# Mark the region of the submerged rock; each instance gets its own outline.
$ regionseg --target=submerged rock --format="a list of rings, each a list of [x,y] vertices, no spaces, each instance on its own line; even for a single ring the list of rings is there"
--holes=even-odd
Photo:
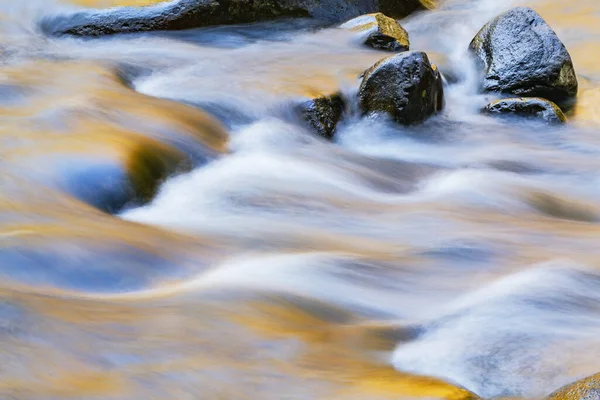
[[[600,373],[598,373],[565,386],[559,389],[547,397],[548,400],[600,400]]]
[[[492,102],[485,107],[485,112],[492,114],[511,114],[526,117],[536,118],[552,124],[564,123],[567,119],[559,107],[551,101],[540,98],[510,98]]]
[[[530,8],[518,7],[500,15],[484,26],[471,42],[470,47],[479,60],[485,74],[483,85],[483,90],[511,93],[518,96],[543,97],[560,104],[571,98],[576,96],[578,85],[571,58],[567,50],[555,33],[539,14]]]
[[[359,104],[363,113],[387,113],[396,121],[403,124],[419,123],[443,108],[443,90],[440,73],[435,66],[430,63],[426,54],[422,52],[405,52],[382,60],[366,71],[363,81],[359,89]]]
[[[344,99],[338,94],[327,96],[319,96],[302,103],[298,108],[301,116],[318,135],[328,139],[332,139],[334,135],[338,122],[341,120],[345,107]]]
[[[253,22],[283,17],[309,17],[331,22],[340,22],[360,15],[379,11],[394,18],[402,18],[416,10],[433,8],[434,4],[433,0],[387,0],[383,1],[365,0],[329,0],[321,1],[285,0],[178,0],[145,7],[125,7],[96,11],[84,11],[73,14],[51,17],[42,21],[42,27],[45,32],[55,35],[98,36],[119,33],[126,33],[159,30],[179,30],[207,26]]]
[[[408,33],[395,19],[388,17],[381,13],[362,15],[341,25],[341,28],[353,30],[360,33],[364,44],[375,49],[390,51],[405,51],[409,50],[410,45]]]

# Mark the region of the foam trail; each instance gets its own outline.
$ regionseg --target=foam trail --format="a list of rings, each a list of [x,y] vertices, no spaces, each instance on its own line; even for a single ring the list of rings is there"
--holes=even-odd
[[[535,397],[544,395],[572,379],[568,374],[572,369],[592,373],[600,368],[600,275],[597,270],[584,268],[565,261],[557,261],[511,275],[460,299],[436,318],[423,324],[425,333],[416,341],[398,346],[393,355],[393,363],[396,369],[441,377],[460,384],[484,397],[513,396]]]

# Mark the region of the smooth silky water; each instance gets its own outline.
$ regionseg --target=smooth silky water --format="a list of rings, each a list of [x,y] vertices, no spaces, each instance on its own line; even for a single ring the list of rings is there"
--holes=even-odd
[[[121,1],[0,0],[0,310],[0,399],[105,399],[335,399],[468,398],[467,390],[483,397],[541,397],[572,381],[600,371],[600,43],[600,4],[597,0],[557,1],[446,0],[436,11],[413,15],[401,23],[410,32],[412,49],[426,51],[446,76],[446,109],[420,126],[405,128],[380,119],[360,119],[354,111],[343,123],[333,144],[309,133],[291,110],[296,101],[340,89],[352,97],[362,71],[388,54],[361,47],[350,32],[309,21],[295,20],[164,33],[133,34],[99,39],[47,38],[36,28],[43,17],[83,7],[125,4]],[[522,120],[496,120],[479,112],[494,96],[477,94],[477,77],[465,49],[482,24],[506,9],[523,3],[536,9],[556,31],[572,55],[581,89],[566,126],[552,127]],[[122,194],[132,183],[148,202],[143,205]],[[144,184],[148,178],[165,180],[158,189]],[[155,171],[174,165],[168,179]],[[139,6],[153,1],[128,1]]]

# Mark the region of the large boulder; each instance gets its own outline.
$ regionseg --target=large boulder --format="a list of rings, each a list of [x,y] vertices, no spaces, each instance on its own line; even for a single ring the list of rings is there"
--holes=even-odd
[[[374,114],[385,113],[390,115],[395,121],[406,125],[423,121],[427,118],[443,108],[443,90],[440,73],[435,66],[431,64],[426,54],[422,52],[405,52],[381,60],[364,73],[364,78],[359,89],[359,106],[364,114]]]
[[[330,140],[333,138],[338,123],[342,118],[345,107],[345,103],[340,94],[334,94],[329,96],[318,96],[304,102],[298,106],[298,110],[302,118],[315,133],[324,138]]]
[[[495,101],[487,105],[485,109],[487,113],[493,114],[516,115],[524,117],[535,118],[548,123],[556,124],[566,122],[566,117],[558,106],[554,103],[548,100],[540,98],[509,98]]]
[[[580,380],[565,386],[559,389],[547,397],[548,400],[600,400],[600,373],[599,373]]]
[[[98,36],[110,34],[160,30],[177,30],[216,25],[254,22],[282,17],[310,17],[330,22],[341,22],[362,14],[381,12],[394,18],[402,18],[415,10],[433,8],[433,0],[326,0],[322,1],[312,0],[177,0],[144,7],[125,7],[102,10],[83,11],[73,14],[48,17],[42,21],[42,29],[49,34],[59,35],[66,34],[80,36]]]
[[[555,33],[539,14],[530,8],[518,7],[498,16],[483,27],[470,44],[470,48],[479,60],[484,71],[483,90],[511,93],[518,96],[543,97],[560,104],[576,96],[578,85],[571,58],[567,50]]]
[[[341,25],[341,28],[353,30],[359,33],[361,41],[366,45],[375,49],[400,52],[409,50],[410,45],[408,33],[395,19],[388,17],[381,13],[362,15]]]

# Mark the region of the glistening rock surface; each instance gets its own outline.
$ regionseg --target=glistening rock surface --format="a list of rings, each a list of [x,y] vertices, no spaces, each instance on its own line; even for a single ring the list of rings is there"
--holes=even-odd
[[[405,52],[400,54],[383,59],[365,72],[364,78],[359,90],[359,104],[363,114],[380,113],[387,113],[397,122],[405,124],[419,123],[443,108],[443,89],[439,72],[435,66],[431,64],[426,54],[422,52]]]
[[[529,8],[518,7],[498,16],[484,26],[471,42],[470,47],[479,60],[484,71],[483,90],[511,93],[518,96],[543,97],[560,104],[576,96],[578,85],[572,61],[567,50],[556,34],[537,12]]]
[[[395,19],[388,17],[381,13],[362,15],[341,25],[341,28],[353,30],[359,33],[361,39],[365,45],[376,49],[390,51],[408,51],[410,46],[409,37],[407,32]]]

